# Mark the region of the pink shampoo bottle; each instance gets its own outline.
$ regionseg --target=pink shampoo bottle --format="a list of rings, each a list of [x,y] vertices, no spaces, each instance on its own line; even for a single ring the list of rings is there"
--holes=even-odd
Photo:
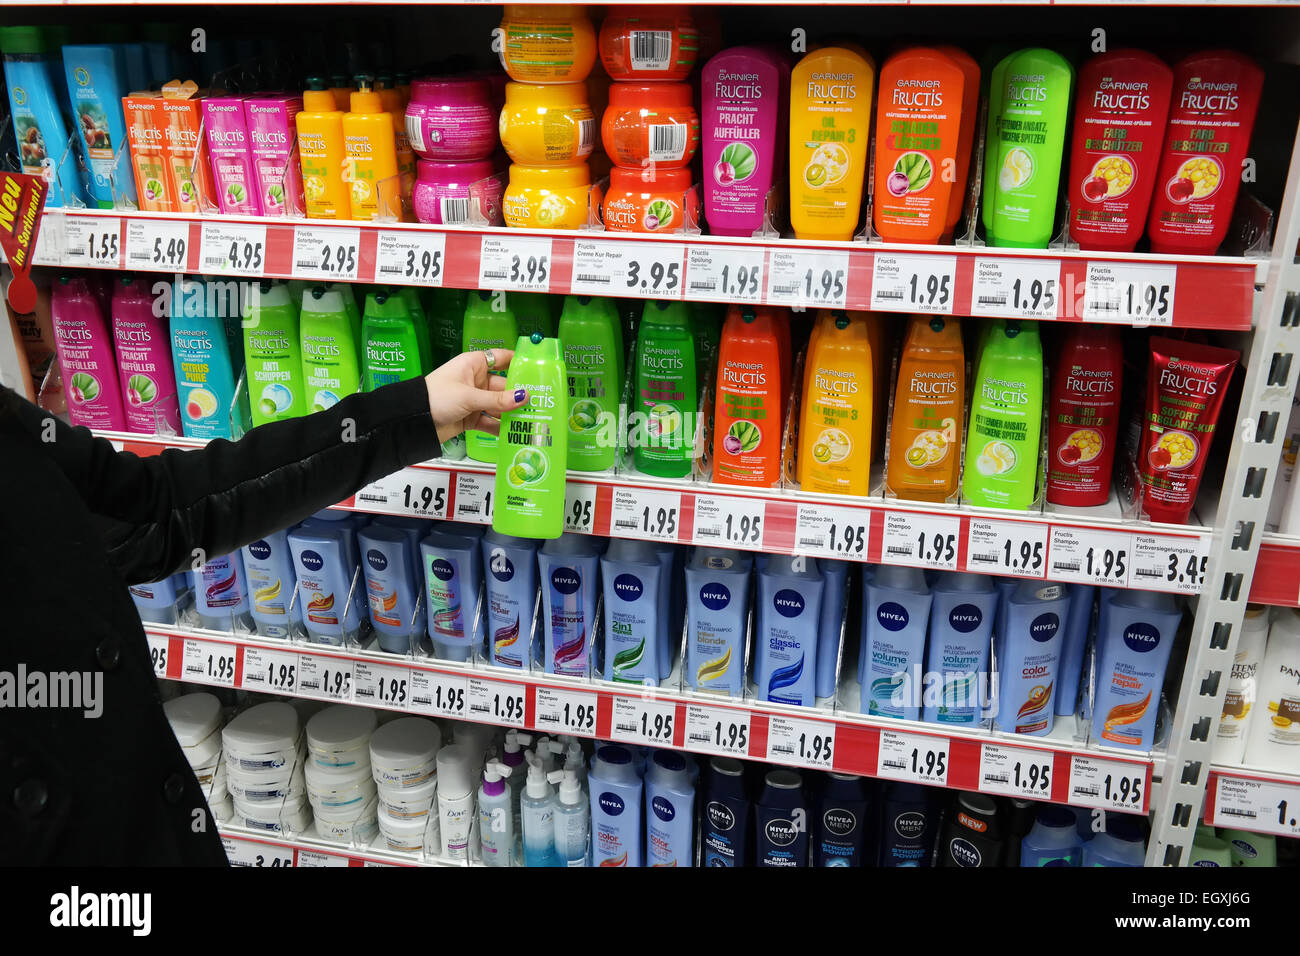
[[[54,286],[51,303],[51,312],[57,352],[70,421],[75,425],[117,431],[125,431],[125,421],[115,365],[113,339],[98,297],[84,278],[64,275]]]
[[[261,211],[249,135],[246,127],[243,101],[242,97],[232,96],[206,97],[202,102],[207,143],[219,209],[222,214],[259,215]]]
[[[146,280],[127,276],[116,283],[112,303],[112,325],[118,360],[118,375],[127,431],[152,435],[170,429],[174,434],[181,435],[180,414],[170,344],[168,319],[154,314],[154,297]]]

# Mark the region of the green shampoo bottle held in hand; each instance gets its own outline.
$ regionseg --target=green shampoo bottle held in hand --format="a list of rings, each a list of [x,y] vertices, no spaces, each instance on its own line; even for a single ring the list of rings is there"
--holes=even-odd
[[[519,338],[517,322],[505,293],[480,290],[469,293],[463,321],[462,348],[466,352],[493,348],[510,349]],[[477,461],[493,463],[497,460],[497,437],[479,430],[467,430],[466,445],[468,457]],[[505,375],[504,370],[495,370],[493,374]]]
[[[620,318],[612,300],[606,297],[566,296],[559,324],[559,338],[562,343],[567,376],[569,467],[583,471],[604,471],[615,465],[621,395],[624,380],[623,341]]]
[[[422,376],[423,364],[416,322],[402,297],[384,288],[367,294],[362,322],[365,357],[363,375],[365,391],[372,391],[384,385]]]
[[[248,298],[244,308],[243,336],[252,425],[257,425],[303,415],[306,409],[300,339],[299,311],[286,284],[263,281],[247,286]]]
[[[361,383],[361,372],[358,360],[355,330],[346,306],[345,294],[336,288],[315,285],[307,289],[303,297],[300,320],[305,403],[311,412],[328,409],[342,399],[358,391]]]
[[[502,414],[494,486],[493,529],[502,534],[535,539],[556,539],[563,534],[568,456],[568,430],[569,406],[565,364],[559,340],[535,331],[529,336],[519,336],[507,376],[507,390],[515,394],[526,393],[527,403],[519,408]]]
[[[1027,510],[1034,501],[1038,473],[1043,401],[1043,354],[1037,324],[1029,321],[993,320],[980,357],[971,402],[961,494],[966,503],[980,507]]]
[[[630,426],[634,465],[640,472],[657,477],[687,477],[690,473],[694,456],[695,430],[698,414],[698,375],[694,332],[686,305],[682,302],[646,301],[638,332],[633,405]]]

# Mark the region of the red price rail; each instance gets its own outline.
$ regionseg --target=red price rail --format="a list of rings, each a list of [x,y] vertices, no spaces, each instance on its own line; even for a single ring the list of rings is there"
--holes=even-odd
[[[1103,254],[1058,250],[1017,250],[946,246],[907,246],[694,236],[643,237],[482,227],[451,227],[217,216],[193,217],[131,211],[45,211],[34,261],[38,265],[200,274],[238,279],[279,278],[663,298],[1051,320],[1107,322],[1139,326],[1249,330],[1258,263],[1242,258]]]
[[[1273,535],[1266,535],[1261,544],[1251,585],[1250,601],[1269,605],[1291,607],[1300,606],[1300,537]]]
[[[479,865],[422,854],[397,852],[387,848],[381,834],[370,845],[362,847],[322,840],[312,830],[302,834],[269,835],[230,824],[219,824],[218,829],[229,861],[232,866],[264,868],[361,867],[390,866],[456,866]]]
[[[1292,838],[1300,837],[1300,774],[1271,773],[1266,771],[1214,767],[1211,771],[1206,800],[1203,821],[1211,826],[1265,833]]]

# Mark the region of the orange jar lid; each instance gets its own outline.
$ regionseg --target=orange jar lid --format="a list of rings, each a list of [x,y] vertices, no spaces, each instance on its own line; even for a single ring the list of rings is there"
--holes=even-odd
[[[618,109],[639,108],[663,109],[682,108],[694,109],[693,94],[690,84],[665,82],[635,83],[616,82],[609,87],[609,107]]]
[[[648,181],[641,177],[649,170],[615,167],[610,170],[610,193],[664,193],[679,197],[692,187],[693,181],[693,173],[689,168],[669,169],[656,167]]]

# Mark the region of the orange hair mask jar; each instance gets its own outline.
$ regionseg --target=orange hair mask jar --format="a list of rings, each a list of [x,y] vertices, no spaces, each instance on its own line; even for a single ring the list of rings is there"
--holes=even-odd
[[[699,120],[690,86],[684,83],[614,83],[610,88],[609,104],[602,120],[602,142],[606,153],[616,166],[639,169],[650,162],[665,169],[682,168],[689,164],[698,149],[700,137]]]
[[[691,14],[687,9],[679,7],[616,7],[609,12],[602,23],[599,38],[599,51],[602,64],[612,79],[638,82],[647,80],[664,81],[682,81],[687,79],[697,60],[699,49],[699,34]]]
[[[642,180],[642,169],[613,168],[610,172],[610,184],[603,201],[602,216],[607,231],[644,232],[678,232],[686,225],[698,224],[698,196],[692,188],[692,172],[688,169],[656,170],[649,181]]]

